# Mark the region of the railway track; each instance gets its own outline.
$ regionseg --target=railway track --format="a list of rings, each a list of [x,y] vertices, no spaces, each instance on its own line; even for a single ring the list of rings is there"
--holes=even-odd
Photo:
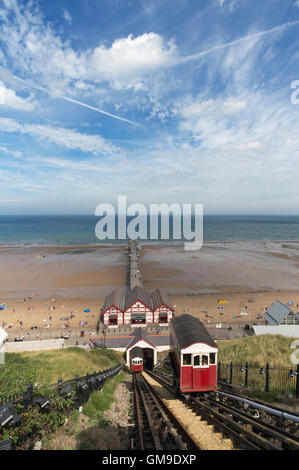
[[[176,450],[197,449],[196,444],[188,434],[187,431],[183,433],[176,421],[165,405],[161,401],[144,378],[140,373],[133,373],[133,390],[135,410],[136,431],[135,448],[142,450]],[[176,428],[179,428],[180,434],[177,432]]]
[[[176,450],[184,449],[197,450],[229,450],[233,449],[233,445],[230,439],[225,438],[221,433],[215,431],[212,426],[207,423],[184,403],[176,397],[172,390],[168,390],[147,373],[134,374],[133,379],[134,395],[136,415],[136,424],[137,446],[139,449]]]
[[[231,438],[236,446],[240,448],[259,450],[299,450],[299,436],[295,433],[286,431],[280,426],[274,425],[269,422],[262,421],[259,417],[255,417],[248,414],[230,403],[223,403],[218,399],[216,394],[203,394],[198,396],[186,395],[183,394],[178,397],[192,410],[225,435]],[[168,390],[172,390],[171,378],[166,375],[148,371],[148,373],[164,387]]]

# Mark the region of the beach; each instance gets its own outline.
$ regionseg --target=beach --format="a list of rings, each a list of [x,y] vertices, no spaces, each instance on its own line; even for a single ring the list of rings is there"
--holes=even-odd
[[[5,322],[8,333],[26,335],[47,337],[59,331],[65,333],[68,329],[92,331],[96,328],[100,310],[107,294],[115,288],[125,292],[127,282],[127,246],[103,246],[41,247],[0,247],[1,266],[0,277],[0,302],[4,308],[0,312],[0,326]],[[83,328],[79,325],[82,321],[86,322]],[[70,328],[62,328],[65,324]],[[38,329],[32,330],[36,325]],[[68,318],[65,322],[62,318]]]
[[[278,298],[285,303],[293,302],[292,308],[297,312],[299,303],[299,242],[252,242],[205,243],[200,251],[185,251],[182,245],[169,244],[143,245],[140,254],[141,269],[145,289],[150,292],[157,288],[164,288],[172,300],[177,316],[186,312],[197,316],[206,323],[245,323],[258,321],[257,317]],[[0,294],[0,325],[4,324],[11,336],[29,336],[46,338],[52,335],[73,332],[78,336],[83,329],[89,334],[95,330],[106,295],[114,289],[125,292],[128,284],[127,274],[128,264],[127,245],[107,245],[102,246],[18,247],[1,247]]]
[[[278,298],[284,303],[293,302],[292,308],[297,312],[299,308],[299,242],[281,241],[257,242],[246,241],[242,242],[206,242],[200,251],[185,251],[183,245],[151,246],[144,246],[141,252],[141,263],[144,285],[145,289],[152,290],[162,286],[169,294],[173,303],[176,307],[176,314],[189,313],[208,323],[222,322],[233,323],[259,322],[258,315],[262,315],[266,309]],[[226,301],[219,305],[218,300]]]

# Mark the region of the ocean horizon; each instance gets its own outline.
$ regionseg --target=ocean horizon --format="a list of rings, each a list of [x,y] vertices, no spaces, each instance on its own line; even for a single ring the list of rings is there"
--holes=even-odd
[[[114,244],[125,243],[126,240],[116,238],[115,240],[99,240],[95,234],[95,226],[99,220],[99,216],[81,215],[22,215],[18,216],[12,215],[0,216],[0,246],[61,246]],[[203,219],[203,234],[204,242],[260,241],[299,241],[299,216],[286,216],[260,215],[256,216],[240,215],[206,215]],[[168,241],[160,238],[146,241],[163,243],[172,242],[183,242],[184,238],[175,241],[172,236],[172,228],[170,219],[170,236]]]

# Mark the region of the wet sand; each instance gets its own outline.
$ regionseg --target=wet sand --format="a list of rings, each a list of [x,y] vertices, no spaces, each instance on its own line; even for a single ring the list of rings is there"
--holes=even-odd
[[[225,243],[206,243],[200,251],[185,251],[183,246],[144,247],[141,253],[141,264],[144,283],[144,287],[149,290],[162,286],[168,292],[175,306],[176,314],[189,313],[196,316],[206,323],[245,323],[252,322],[259,323],[257,316],[262,315],[273,302],[278,299],[285,303],[293,301],[292,309],[297,313],[299,309],[299,242],[229,242]],[[226,304],[219,308],[218,300],[225,300]],[[240,313],[248,314],[240,317]]]
[[[91,299],[104,298],[113,288],[124,289],[127,284],[127,251],[126,246],[120,247],[102,246],[104,247],[72,247],[18,248],[0,248],[1,267],[0,272],[0,299],[22,299],[23,297],[34,296],[38,298],[45,299],[56,296],[63,298],[84,298]]]
[[[299,290],[299,242],[229,242],[225,243],[206,243],[200,251],[185,251],[183,246],[177,246],[153,247],[145,246],[141,253],[141,262],[144,284],[145,288],[153,289],[159,287],[165,287],[172,295],[183,294],[234,293],[243,292],[290,290]]]

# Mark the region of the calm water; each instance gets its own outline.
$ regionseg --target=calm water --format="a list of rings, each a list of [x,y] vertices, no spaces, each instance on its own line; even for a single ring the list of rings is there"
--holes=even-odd
[[[99,244],[104,243],[95,237],[95,226],[99,218],[94,216],[0,216],[0,245],[78,245]],[[204,241],[267,240],[299,240],[299,216],[204,216]]]

